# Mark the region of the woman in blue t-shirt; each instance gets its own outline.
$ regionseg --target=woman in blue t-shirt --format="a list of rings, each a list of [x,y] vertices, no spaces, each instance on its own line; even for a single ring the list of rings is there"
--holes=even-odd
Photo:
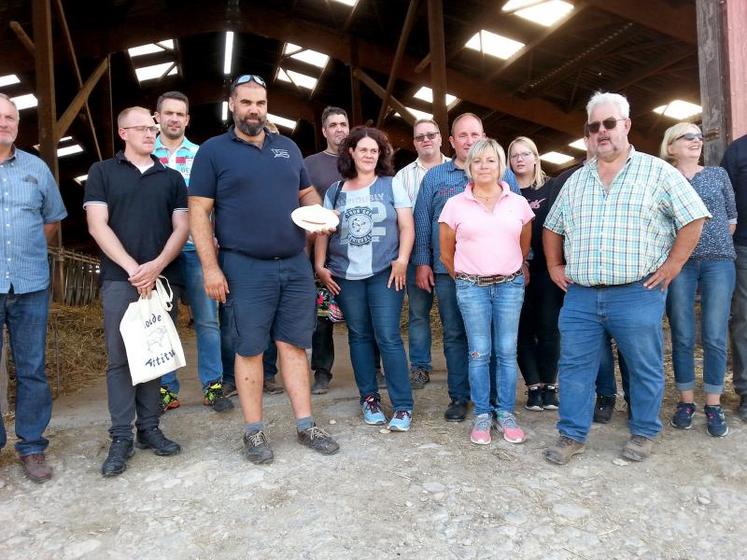
[[[343,180],[332,185],[325,195],[324,206],[340,212],[339,231],[328,238],[321,235],[315,242],[315,266],[318,278],[336,298],[347,321],[351,360],[359,392],[364,422],[371,425],[383,425],[388,421],[381,407],[375,372],[375,343],[380,349],[389,395],[394,413],[388,424],[390,431],[405,431],[409,429],[412,417],[413,401],[405,352],[400,332],[400,316],[403,303],[407,267],[414,240],[414,226],[410,200],[403,188],[393,188],[391,177],[393,171],[391,163],[392,149],[385,134],[377,129],[359,126],[352,130],[340,148],[338,167]]]

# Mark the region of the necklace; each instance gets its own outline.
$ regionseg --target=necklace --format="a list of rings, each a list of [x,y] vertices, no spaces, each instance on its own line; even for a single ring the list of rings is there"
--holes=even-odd
[[[488,195],[484,195],[478,194],[473,192],[474,196],[475,196],[478,198],[485,200],[489,200],[493,198],[497,197],[497,193],[495,194]]]

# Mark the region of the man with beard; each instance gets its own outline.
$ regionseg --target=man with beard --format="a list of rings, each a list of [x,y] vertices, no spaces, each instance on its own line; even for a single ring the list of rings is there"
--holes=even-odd
[[[556,444],[544,450],[543,456],[549,462],[562,465],[583,451],[594,413],[595,384],[602,354],[607,351],[609,335],[614,338],[629,370],[630,404],[629,426],[631,437],[621,450],[624,458],[641,462],[651,454],[654,439],[662,429],[659,413],[664,390],[662,321],[668,285],[677,275],[697,244],[704,221],[710,214],[694,189],[676,169],[661,159],[636,151],[627,139],[631,126],[629,102],[621,94],[597,92],[587,103],[588,149],[594,157],[568,179],[544,222],[543,242],[548,271],[553,282],[566,292],[558,322],[561,338],[559,369],[560,400],[558,429],[560,436]]]
[[[185,286],[186,299],[191,308],[197,344],[197,370],[204,396],[203,405],[212,407],[217,413],[233,409],[233,403],[224,396],[222,383],[221,344],[217,305],[205,292],[201,266],[194,245],[190,237],[182,250],[181,260]],[[198,147],[184,136],[190,119],[188,97],[181,92],[169,90],[158,98],[155,119],[160,126],[161,133],[156,139],[153,153],[163,165],[179,171],[189,188],[191,169]],[[178,398],[179,382],[175,371],[161,377],[161,410],[165,411],[180,406]]]
[[[235,340],[235,379],[245,422],[244,455],[250,461],[257,464],[272,462],[273,454],[266,437],[262,413],[263,353],[271,340],[275,341],[280,360],[280,368],[296,420],[297,438],[300,443],[326,455],[336,453],[340,447],[329,434],[317,427],[312,416],[308,364],[304,348],[310,347],[316,318],[315,305],[316,293],[311,265],[305,252],[306,236],[290,219],[290,213],[301,205],[319,204],[321,199],[308,178],[299,149],[288,137],[266,131],[267,93],[265,81],[259,75],[240,75],[232,84],[228,103],[235,124],[226,133],[209,139],[199,150],[192,171],[190,189],[191,231],[203,268],[206,291],[212,299],[225,303]],[[220,248],[220,263],[215,249],[210,215],[215,211],[215,232]]]

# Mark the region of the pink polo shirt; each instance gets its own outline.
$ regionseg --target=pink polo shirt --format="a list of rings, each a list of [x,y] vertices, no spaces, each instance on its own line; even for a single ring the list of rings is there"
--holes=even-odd
[[[440,214],[439,221],[446,224],[456,232],[456,244],[454,261],[455,271],[481,276],[508,275],[518,271],[524,261],[520,245],[520,236],[523,226],[534,218],[534,214],[525,198],[510,191],[508,184],[501,182],[503,190],[491,214],[486,207],[473,196],[471,183],[466,186],[465,191],[449,199]]]

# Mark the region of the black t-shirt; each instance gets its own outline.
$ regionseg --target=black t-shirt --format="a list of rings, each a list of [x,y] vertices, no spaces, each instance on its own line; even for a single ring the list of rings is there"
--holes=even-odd
[[[533,254],[532,260],[532,264],[536,266],[545,266],[545,261],[542,243],[542,235],[543,225],[551,206],[551,198],[552,182],[549,180],[538,189],[534,189],[530,187],[522,188],[521,193],[526,199],[535,215],[532,225],[532,233],[531,246]]]
[[[292,140],[282,135],[266,133],[262,148],[239,139],[231,126],[228,132],[210,139],[200,146],[191,171],[189,195],[214,199],[216,237],[222,250],[236,251],[258,259],[286,258],[297,255],[304,250],[306,242],[305,232],[291,221],[290,213],[299,207],[299,192],[311,185],[298,147]]]
[[[173,231],[172,214],[176,211],[187,211],[187,190],[184,180],[179,172],[165,167],[152,155],[155,164],[143,173],[125,158],[120,150],[114,158],[92,164],[85,187],[84,204],[106,204],[108,211],[108,224],[131,257],[140,264],[153,260],[161,253]],[[128,275],[126,271],[102,253],[101,260],[100,280],[127,281]],[[182,285],[181,268],[177,257],[162,273],[171,284]]]

